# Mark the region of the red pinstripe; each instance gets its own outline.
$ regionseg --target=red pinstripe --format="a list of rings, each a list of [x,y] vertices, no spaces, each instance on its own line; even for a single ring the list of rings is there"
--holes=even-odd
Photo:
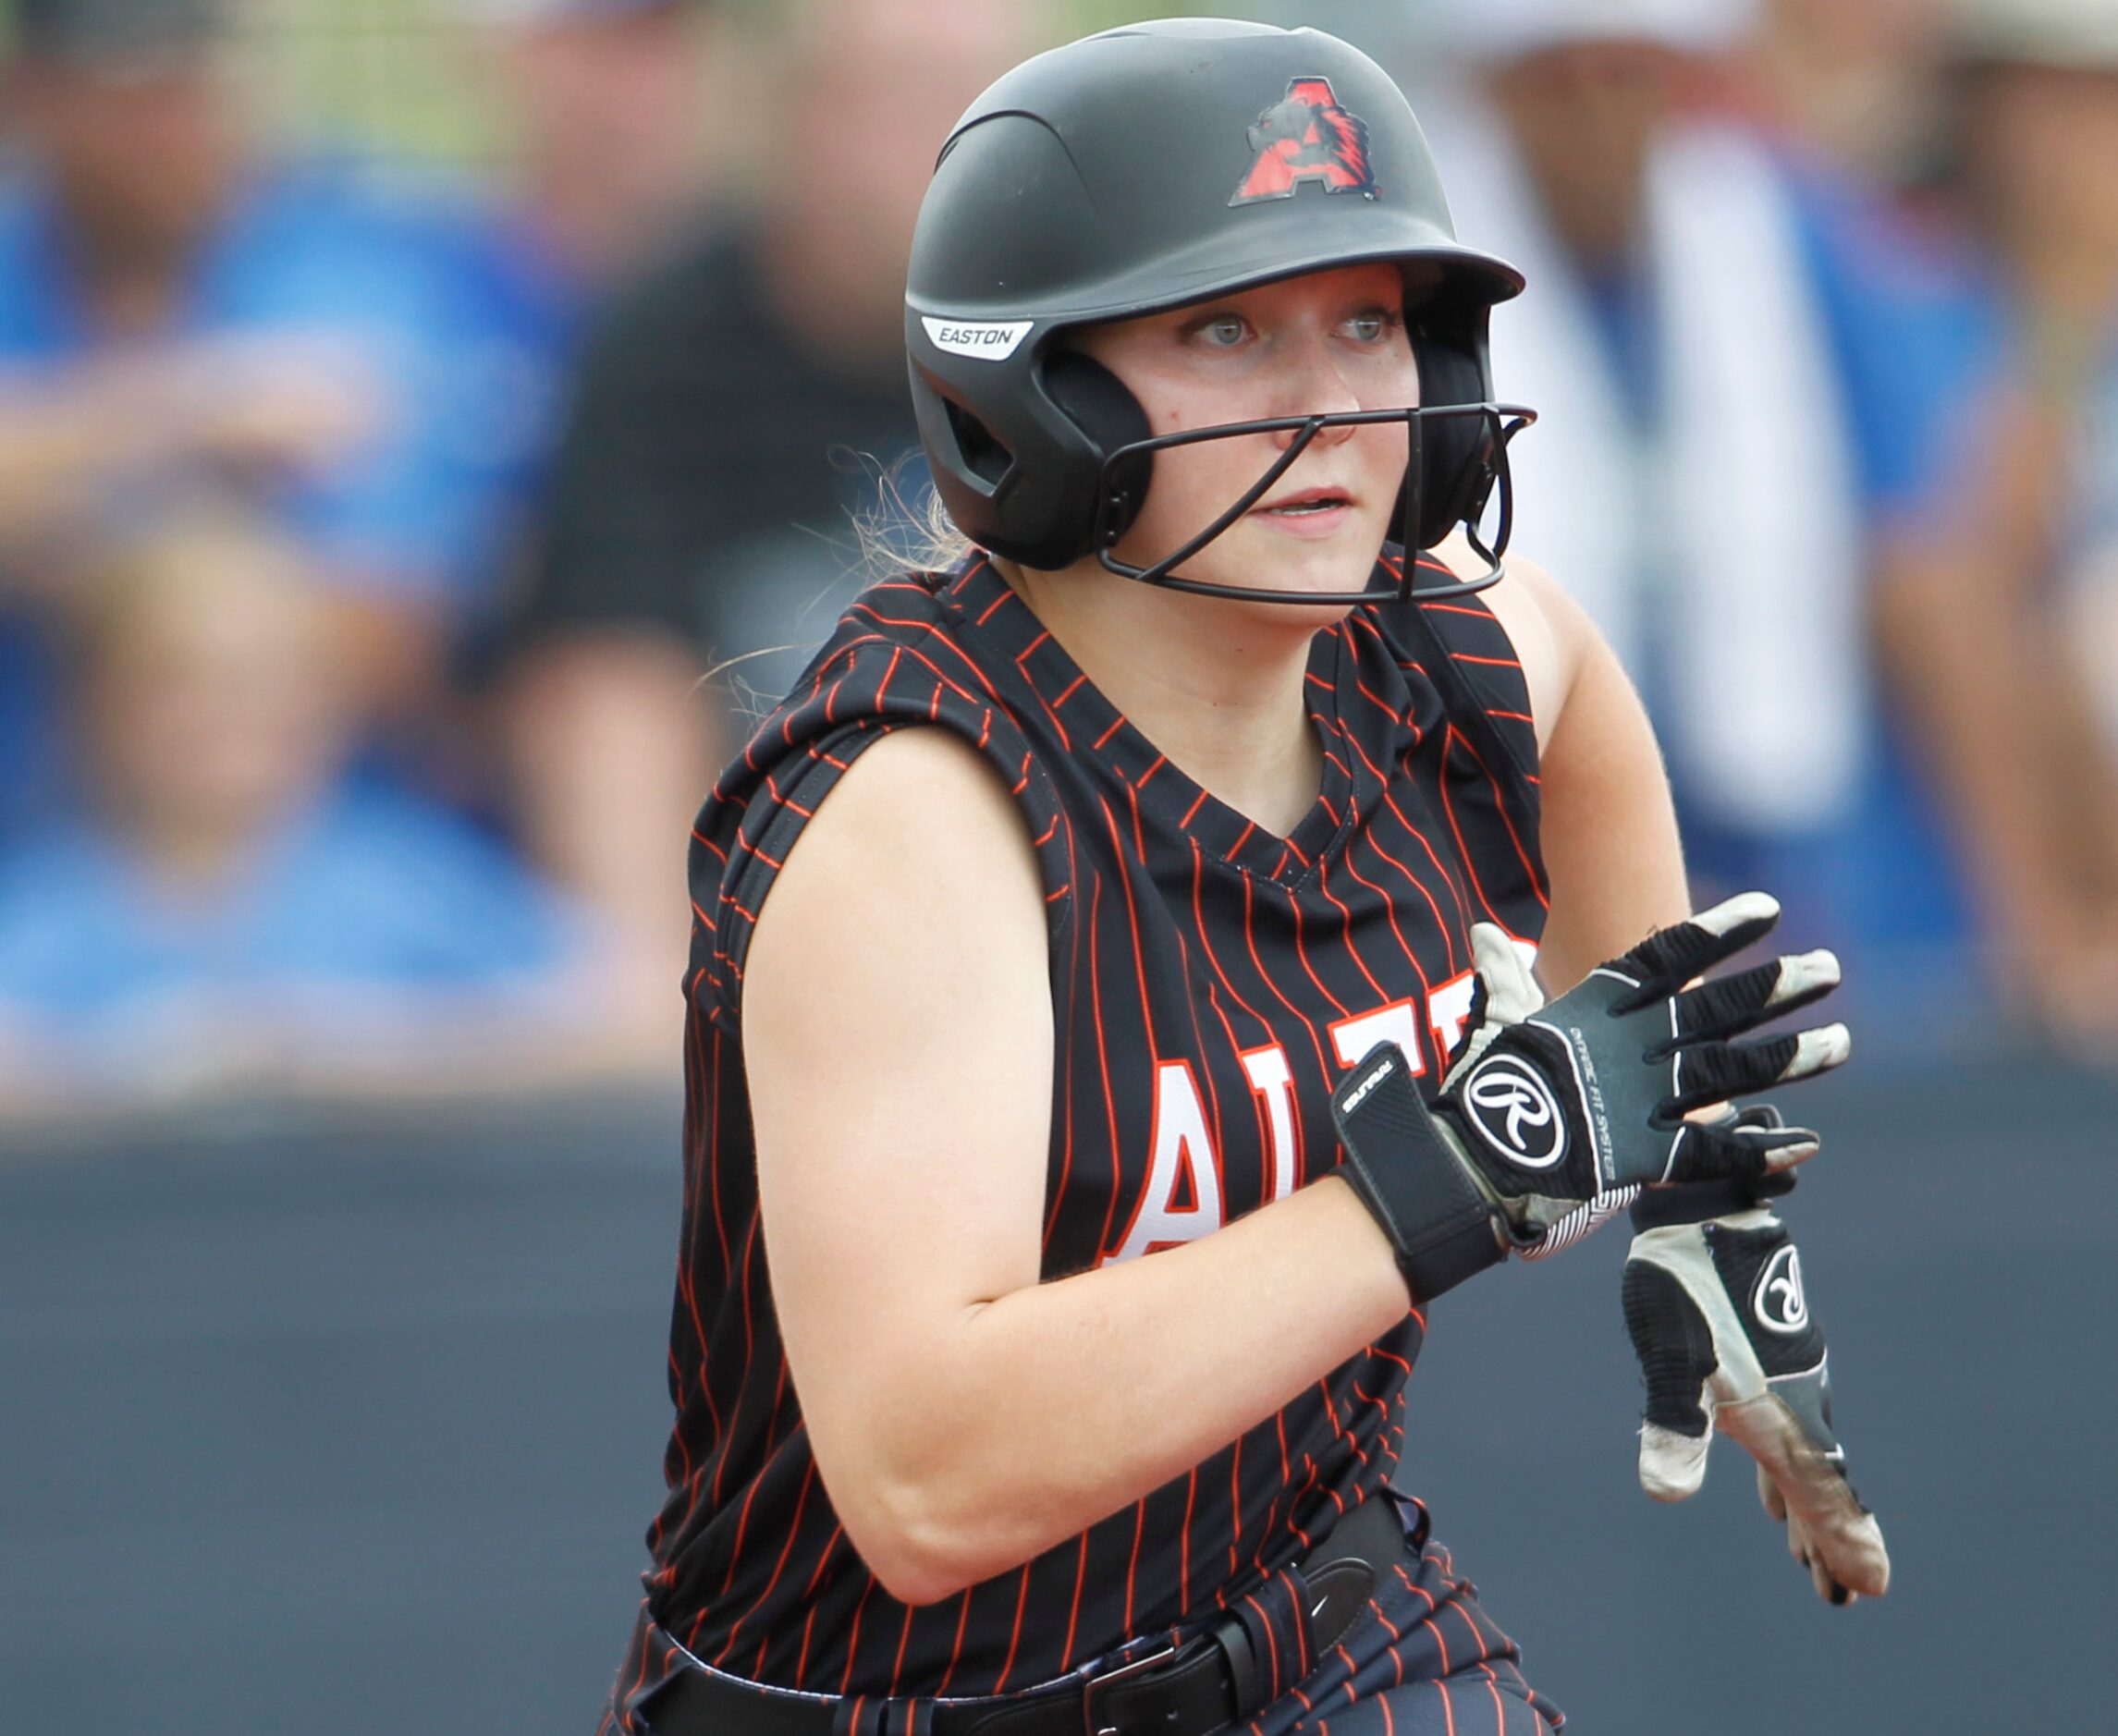
[[[1445,729],[1444,775],[1439,787],[1444,813],[1464,865],[1466,880],[1487,917],[1498,923],[1502,922],[1493,903],[1487,894],[1482,878],[1469,858],[1450,791],[1450,784],[1446,775],[1447,746],[1458,740],[1452,727]]]
[[[1052,1189],[1043,1240],[1047,1248],[1056,1231],[1059,1206],[1066,1196],[1067,1184],[1071,1176],[1074,1143],[1073,1094],[1070,1091],[1059,1093],[1062,1139],[1061,1164],[1057,1184]],[[1078,980],[1079,973],[1082,925],[1078,922],[1072,925],[1070,940],[1070,980]],[[1056,1033],[1055,1040],[1060,1046],[1060,1058],[1071,1059],[1067,1033]],[[1089,926],[1094,927],[1094,895],[1092,891],[1092,912]]]
[[[1475,745],[1455,729],[1451,724],[1448,731],[1451,741],[1463,747],[1485,777],[1494,795],[1494,811],[1500,818],[1518,860],[1523,867],[1531,888],[1542,908],[1549,910],[1549,899],[1543,889],[1541,870],[1532,860],[1509,814],[1507,804],[1501,796],[1498,780]]]
[[[963,1642],[969,1618],[972,1597],[971,1590],[967,1588],[959,1594],[960,1612],[949,1665],[937,1690],[937,1696],[944,1696],[948,1694],[961,1657]]]
[[[1414,825],[1400,808],[1387,788],[1388,774],[1376,764],[1355,740],[1353,745],[1372,774],[1385,784],[1384,807],[1408,835],[1419,843],[1446,886],[1450,887],[1464,924],[1468,926],[1470,915],[1456,878],[1441,862],[1421,827]],[[1434,910],[1440,931],[1450,937],[1451,967],[1455,960],[1453,932],[1418,876],[1382,849],[1371,833],[1365,841],[1420,890]]]
[[[1085,1584],[1089,1536],[1086,1532],[1080,1534],[1069,1618],[1062,1652],[1067,1657],[1074,1656],[1082,1594]]]
[[[1146,1503],[1143,1500],[1134,1504],[1134,1534],[1132,1550],[1127,1571],[1126,1594],[1124,1603],[1123,1632],[1130,1635],[1135,1628],[1135,1600],[1138,1578],[1138,1567],[1140,1549],[1145,1532]]]
[[[1120,1160],[1118,1123],[1103,1018],[1097,948],[1091,946],[1089,966],[1092,1013],[1096,1039],[1096,1054],[1106,1112],[1105,1126],[1111,1148],[1112,1181],[1099,1247],[1108,1250],[1123,1179]],[[1096,927],[1096,916],[1100,908],[1101,876],[1097,874],[1092,884],[1090,927],[1093,933]]]
[[[994,1693],[1003,1693],[1012,1673],[1018,1651],[1028,1598],[1030,1569],[1026,1562],[1021,1570],[1021,1581],[1007,1658],[996,1681]]]
[[[1279,989],[1263,965],[1255,946],[1252,882],[1249,875],[1243,877],[1244,934],[1250,958],[1260,981],[1291,1016],[1291,1020],[1307,1034],[1317,1067],[1319,1081],[1328,1096],[1334,1074],[1315,1027]]]
[[[842,1695],[849,1692],[858,1654],[860,1627],[866,1606],[878,1583],[870,1576],[863,1586],[859,1603],[856,1608],[849,1634],[845,1669],[837,1692]]]
[[[763,1593],[733,1625],[716,1662],[725,1659],[732,1650],[743,1624],[757,1608],[769,1602],[771,1595],[784,1571],[800,1530],[800,1519],[816,1478],[816,1466],[812,1459],[805,1472],[796,1504],[795,1517],[783,1543],[770,1580]],[[735,1558],[731,1556],[730,1570],[731,1581]],[[739,1526],[739,1555],[741,1531]]]
[[[1309,960],[1305,947],[1299,903],[1292,891],[1288,890],[1291,915],[1292,920],[1295,956],[1305,974],[1341,1019],[1350,1017],[1350,1009],[1328,988]]]
[[[1390,929],[1408,964],[1420,981],[1423,997],[1431,996],[1432,988],[1426,973],[1398,922],[1394,901],[1381,886],[1361,874],[1349,850],[1341,859],[1347,875],[1377,896]],[[1319,890],[1326,889],[1328,864],[1319,876]],[[1439,909],[1422,886],[1421,892],[1439,918]],[[1454,944],[1451,936],[1449,964],[1454,965]]]

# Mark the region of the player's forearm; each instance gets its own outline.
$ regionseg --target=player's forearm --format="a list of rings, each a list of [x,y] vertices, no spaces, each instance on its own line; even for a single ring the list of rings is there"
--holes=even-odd
[[[889,1589],[911,1601],[930,1601],[1018,1565],[1180,1475],[1269,1415],[1402,1318],[1407,1296],[1390,1244],[1350,1189],[1328,1178],[1192,1244],[1017,1291],[970,1312],[909,1377],[893,1380],[874,1433],[867,1485],[875,1503],[866,1538],[849,1518],[849,1529]]]

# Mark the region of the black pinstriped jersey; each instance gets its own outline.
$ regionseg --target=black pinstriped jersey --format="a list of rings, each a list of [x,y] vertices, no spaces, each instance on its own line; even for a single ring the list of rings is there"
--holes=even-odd
[[[1404,1387],[1425,1327],[1416,1314],[1192,1472],[1018,1569],[919,1609],[891,1599],[849,1544],[817,1473],[778,1332],[764,1259],[740,1034],[742,964],[753,917],[799,829],[859,751],[894,727],[946,727],[975,747],[1014,789],[1047,891],[1057,1055],[1043,1245],[1051,1278],[1196,1238],[1325,1173],[1339,1160],[1327,1100],[1333,1082],[1379,1041],[1399,1043],[1432,1089],[1471,1005],[1469,924],[1494,921],[1530,947],[1541,933],[1546,894],[1536,834],[1536,754],[1525,689],[1507,635],[1476,597],[1423,605],[1488,723],[1469,727],[1372,607],[1316,638],[1305,690],[1325,757],[1322,792],[1289,837],[1272,837],[1191,781],[1113,708],[986,562],[977,558],[958,573],[906,578],[868,591],[716,789],[694,831],[683,1227],[668,1374],[677,1413],[646,1591],[654,1619],[701,1660],[751,1680],[825,1693],[990,1695],[1047,1681],[1133,1634],[1206,1618],[1298,1556],[1357,1495],[1384,1484],[1399,1456]]]

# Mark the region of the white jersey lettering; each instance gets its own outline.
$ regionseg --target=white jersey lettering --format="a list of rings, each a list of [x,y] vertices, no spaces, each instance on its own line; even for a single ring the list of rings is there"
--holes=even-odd
[[[1292,1070],[1285,1049],[1275,1044],[1242,1052],[1239,1058],[1254,1093],[1262,1100],[1269,1135],[1273,1178],[1269,1197],[1276,1200],[1287,1197],[1296,1189],[1300,1155]]]
[[[1154,1118],[1149,1170],[1135,1214],[1116,1253],[1106,1253],[1100,1265],[1138,1257],[1160,1247],[1194,1241],[1222,1227],[1225,1220],[1218,1155],[1210,1139],[1198,1090],[1189,1063],[1179,1060],[1160,1063],[1157,1069]],[[1187,1206],[1177,1204],[1181,1191],[1189,1191],[1192,1203]]]
[[[1350,1069],[1359,1065],[1381,1042],[1394,1043],[1404,1056],[1409,1073],[1416,1078],[1426,1071],[1416,1001],[1407,997],[1368,1013],[1352,1016],[1333,1022],[1328,1028],[1341,1066]]]

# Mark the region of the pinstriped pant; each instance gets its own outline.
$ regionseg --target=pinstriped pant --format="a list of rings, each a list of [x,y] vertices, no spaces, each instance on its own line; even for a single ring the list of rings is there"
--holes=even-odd
[[[1272,1633],[1261,1649],[1267,1658],[1298,1659],[1308,1667],[1243,1728],[1252,1736],[1544,1736],[1564,1723],[1561,1709],[1530,1687],[1519,1670],[1519,1650],[1479,1605],[1474,1586],[1456,1574],[1447,1547],[1426,1540],[1425,1510],[1402,1499],[1409,1532],[1403,1552],[1346,1634],[1320,1657],[1309,1659],[1301,1597],[1270,1601]]]

